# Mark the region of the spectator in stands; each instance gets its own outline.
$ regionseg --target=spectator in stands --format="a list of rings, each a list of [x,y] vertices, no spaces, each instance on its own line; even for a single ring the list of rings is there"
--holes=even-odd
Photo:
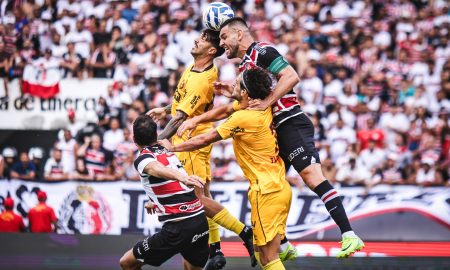
[[[75,51],[75,46],[73,42],[69,42],[67,45],[67,52],[65,52],[62,56],[62,58],[61,67],[64,68],[64,72],[63,77],[66,78],[70,78],[72,77],[76,78],[81,79],[83,74],[84,68],[84,59],[80,54]]]
[[[398,163],[398,159],[399,159],[398,155],[394,153],[389,153],[387,156],[387,160],[384,165],[381,169],[380,173],[381,175],[381,182],[385,184],[396,185],[404,184],[406,183],[405,178],[403,172],[400,168]]]
[[[370,140],[374,140],[376,143],[377,147],[381,147],[380,148],[384,147],[384,131],[380,129],[377,129],[375,125],[375,120],[372,118],[368,118],[366,124],[367,122],[367,127],[366,129],[362,129],[358,132],[357,136],[359,141],[360,146],[360,150],[363,150],[367,148]]]
[[[44,176],[45,180],[52,181],[64,180],[68,180],[69,176],[69,172],[62,161],[62,153],[61,149],[55,148],[53,148],[51,152],[51,156],[47,161],[45,165],[44,174]]]
[[[34,165],[36,169],[35,179],[37,180],[41,180],[44,179],[44,165],[43,161],[44,155],[44,151],[42,148],[38,147],[32,147],[29,151],[29,157],[31,161]]]
[[[0,215],[0,232],[21,232],[25,231],[26,228],[23,222],[23,220],[21,216],[16,214],[13,210],[14,208],[14,201],[12,198],[8,197],[3,201],[3,205],[5,209]]]
[[[11,178],[18,179],[31,180],[35,179],[36,173],[36,168],[33,162],[31,161],[30,161],[28,153],[26,151],[22,151],[19,155],[19,161],[14,164],[12,168],[11,175],[10,173]]]
[[[93,176],[93,180],[115,180],[115,176],[113,174],[112,166],[113,154],[102,146],[102,138],[97,134],[95,134],[90,137],[85,137],[85,141],[83,145],[82,144],[78,150],[77,155],[79,157],[83,157],[85,161],[86,167],[89,172],[89,174]]]
[[[115,52],[112,52],[107,43],[101,43],[97,49],[93,53],[88,62],[88,66],[91,70],[91,77],[98,78],[112,78],[114,71],[114,65],[116,58]]]
[[[415,179],[417,184],[423,186],[429,186],[438,185],[442,184],[443,180],[442,177],[435,168],[435,162],[433,159],[429,158],[422,158],[420,168],[418,171]]]
[[[108,130],[104,133],[103,140],[103,147],[107,150],[111,151],[111,152],[115,151],[118,144],[124,141],[124,133],[122,129],[120,129],[120,124],[119,119],[114,117],[110,119],[109,126],[109,130]]]
[[[72,136],[71,130],[67,129],[63,129],[63,138],[62,138],[55,143],[55,147],[53,148],[60,150],[62,155],[61,159],[62,165],[62,167],[66,170],[64,171],[70,172],[74,171],[75,167],[75,156],[77,145],[76,141],[75,140]]]
[[[0,77],[3,81],[4,94],[5,95],[0,98],[0,104],[5,101],[8,100],[9,95],[8,92],[8,74],[10,59],[10,55],[6,52],[5,45],[4,41],[0,39]]]
[[[66,44],[70,43],[74,43],[75,47],[75,52],[80,55],[84,59],[85,59],[89,58],[90,54],[90,50],[93,44],[93,38],[91,32],[84,28],[84,21],[83,19],[76,21],[76,29],[74,29],[68,33],[65,37],[65,42]]]
[[[43,191],[37,191],[38,205],[29,210],[28,216],[30,232],[35,233],[47,233],[56,232],[57,228],[57,222],[58,220],[52,207],[48,206],[46,203],[47,198],[47,194]]]
[[[370,171],[359,162],[355,156],[354,156],[349,159],[348,163],[346,163],[339,167],[336,174],[336,181],[344,185],[363,185],[370,184],[372,175]]]
[[[2,173],[0,176],[3,178],[10,179],[13,166],[15,163],[15,159],[17,155],[17,151],[15,148],[9,147],[5,147],[2,152],[3,160],[2,164],[3,168]]]
[[[94,180],[94,175],[89,172],[86,167],[85,162],[83,158],[77,158],[76,163],[75,171],[71,172],[69,176],[70,179],[75,180]]]

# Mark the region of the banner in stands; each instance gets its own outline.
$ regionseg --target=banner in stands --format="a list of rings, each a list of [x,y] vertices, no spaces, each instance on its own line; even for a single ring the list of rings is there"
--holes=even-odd
[[[48,204],[54,208],[59,220],[59,233],[104,234],[118,234],[133,233],[149,235],[157,232],[162,227],[155,216],[147,215],[143,206],[147,198],[139,183],[122,181],[116,182],[82,182],[72,181],[57,183],[47,183],[16,180],[0,180],[0,202],[9,195],[16,201],[15,210],[25,217],[30,208],[37,204],[36,191],[42,190],[48,193]],[[339,188],[347,212],[352,222],[353,229],[366,241],[450,241],[450,188],[440,187],[425,188],[412,186],[377,186],[368,191],[360,187]],[[287,224],[288,238],[293,239],[308,241],[341,239],[340,233],[319,198],[309,191],[293,189],[292,205]],[[248,183],[213,183],[212,188],[213,197],[243,222],[250,225],[250,208],[247,195]],[[222,229],[222,237],[235,237],[234,233]]]
[[[68,122],[67,109],[73,109],[77,120],[85,121],[89,116],[89,112],[95,112],[97,105],[98,97],[107,95],[107,86],[113,82],[108,79],[89,79],[85,80],[69,79],[60,80],[58,86],[59,90],[59,94],[52,98],[44,99],[27,95],[26,98],[21,98],[20,89],[18,79],[8,84],[9,100],[5,102],[0,102],[0,129],[58,129],[65,126]],[[0,93],[4,93],[3,82],[0,82]]]

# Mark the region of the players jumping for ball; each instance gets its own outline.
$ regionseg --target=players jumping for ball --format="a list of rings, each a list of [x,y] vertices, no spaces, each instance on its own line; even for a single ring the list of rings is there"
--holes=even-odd
[[[223,54],[224,49],[219,46],[219,32],[207,29],[206,28],[196,40],[191,52],[195,62],[187,68],[181,77],[174,95],[173,103],[165,108],[158,108],[152,109],[148,113],[154,120],[159,121],[171,112],[172,118],[158,137],[160,139],[172,138],[172,143],[176,145],[187,140],[189,136],[173,136],[181,124],[186,120],[209,111],[213,107],[214,91],[213,83],[218,80],[218,71],[213,63],[213,59]],[[205,198],[199,197],[207,210],[209,228],[210,258],[205,270],[223,269],[226,261],[220,247],[220,237],[217,223],[239,235],[243,240],[252,260],[251,265],[256,266],[256,261],[253,255],[253,248],[251,228],[247,227],[240,221],[230,214],[228,210],[219,204]],[[195,151],[176,153],[188,174],[196,175],[203,179],[205,195],[210,198],[209,186],[211,181],[210,158],[212,146],[209,145]],[[193,135],[205,134],[213,128],[211,122],[198,125]]]
[[[311,121],[301,109],[297,101],[296,96],[292,89],[300,81],[296,72],[274,47],[266,43],[255,41],[251,35],[248,26],[242,18],[235,17],[226,21],[221,27],[220,33],[221,45],[225,50],[226,56],[230,59],[238,57],[242,60],[239,68],[241,72],[248,69],[259,67],[269,71],[277,81],[273,91],[266,98],[250,101],[250,107],[257,110],[265,110],[272,105],[273,121],[276,129],[280,152],[287,170],[292,164],[310,189],[320,197],[333,220],[340,228],[342,235],[341,250],[337,253],[337,258],[345,258],[364,247],[364,243],[353,231],[340,198],[337,192],[322,173],[319,156],[314,144],[314,128]],[[183,124],[179,129],[178,134],[182,134],[187,130],[195,128],[198,124],[222,119],[228,117],[229,108],[233,106],[237,109],[246,107],[235,103],[218,107],[202,115],[193,118]],[[283,260],[295,258],[295,250],[287,243],[282,243],[283,251],[280,256]],[[214,85],[229,97],[233,89],[231,85],[219,82]]]
[[[200,134],[186,141],[176,145],[172,145],[166,140],[161,142],[168,150],[175,152],[186,152],[200,149],[218,141],[233,138],[233,143],[236,159],[250,183],[248,196],[251,207],[251,220],[254,236],[255,254],[263,269],[280,270],[285,269],[279,257],[280,240],[285,237],[286,222],[290,207],[292,193],[290,185],[286,180],[284,163],[278,155],[278,147],[274,130],[272,130],[272,112],[270,107],[263,111],[250,110],[246,109],[236,111],[231,107],[229,111],[230,116],[226,121],[207,133]],[[234,87],[233,95],[243,104],[247,104],[250,99],[265,99],[271,94],[272,82],[267,72],[261,69],[250,69],[244,71]]]

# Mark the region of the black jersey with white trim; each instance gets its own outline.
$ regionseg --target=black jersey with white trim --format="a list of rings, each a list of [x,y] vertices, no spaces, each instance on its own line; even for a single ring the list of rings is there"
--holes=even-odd
[[[142,149],[139,155],[134,162],[134,166],[139,173],[144,190],[151,201],[155,203],[158,209],[158,218],[160,222],[176,221],[192,217],[204,212],[203,207],[200,201],[196,196],[193,188],[190,188],[177,180],[168,180],[144,173],[144,169],[150,162],[159,161],[163,166],[177,170],[184,174],[187,174],[176,155],[169,151],[161,145],[157,144]]]
[[[275,87],[278,78],[278,74],[289,65],[289,64],[281,54],[274,47],[267,43],[261,42],[254,42],[247,50],[239,66],[239,71],[242,72],[247,69],[258,67],[262,68],[270,72]],[[275,127],[290,118],[303,113],[298,102],[295,92],[291,89],[288,93],[278,100],[272,105],[272,109],[274,118],[273,120]]]

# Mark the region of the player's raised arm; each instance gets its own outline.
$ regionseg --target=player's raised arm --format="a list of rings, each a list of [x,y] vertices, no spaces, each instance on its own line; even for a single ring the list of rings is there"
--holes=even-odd
[[[182,111],[181,110],[177,110],[176,114],[169,122],[161,133],[159,134],[158,139],[161,140],[169,138],[173,136],[177,130],[181,125],[188,117],[188,115]]]
[[[178,129],[177,134],[180,138],[184,133],[184,132],[188,131],[192,132],[196,127],[198,125],[202,123],[215,122],[226,118],[232,114],[235,110],[233,103],[223,105],[216,107],[211,110],[200,115],[187,120],[182,123]]]
[[[161,144],[169,150],[169,151],[174,152],[185,152],[200,149],[213,143],[222,140],[222,138],[215,128],[214,130],[211,131],[207,133],[196,136],[190,139],[189,140],[176,145],[176,146],[170,144],[167,140],[158,142]]]
[[[281,98],[286,94],[293,89],[293,88],[300,80],[298,75],[292,66],[288,65],[278,73],[278,82],[275,88],[269,96],[265,99],[261,101],[259,100],[253,100],[249,102],[249,108],[257,110],[264,110]]]
[[[199,188],[203,188],[203,182],[196,176],[190,176],[183,174],[179,171],[172,168],[166,167],[162,165],[159,161],[152,161],[147,164],[143,170],[144,173],[160,178],[171,180],[177,180],[181,182],[187,186],[194,186]]]

